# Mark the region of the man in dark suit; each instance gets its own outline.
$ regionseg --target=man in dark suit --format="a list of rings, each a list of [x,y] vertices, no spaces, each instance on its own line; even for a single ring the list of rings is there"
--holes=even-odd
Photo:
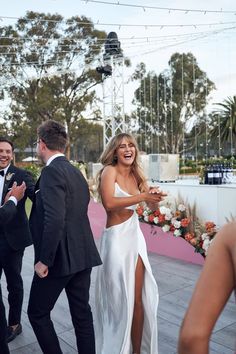
[[[1,207],[0,208],[0,225],[8,223],[17,212],[17,208],[16,207],[18,201],[23,198],[25,190],[25,183],[23,182],[20,186],[16,186],[16,183],[14,183],[11,190],[7,195],[5,199],[5,204]],[[0,288],[0,353],[3,354],[9,354],[9,351],[7,343],[7,323],[5,315],[5,310],[2,298],[1,285]]]
[[[5,138],[0,138],[0,197],[1,205],[3,205],[6,195],[15,181],[19,185],[24,181],[26,184],[26,192],[24,198],[17,204],[17,212],[12,219],[10,224],[3,223],[0,227],[0,277],[3,269],[7,280],[9,309],[8,322],[8,342],[14,339],[22,330],[21,323],[21,315],[23,300],[23,281],[21,276],[22,262],[25,247],[29,246],[32,243],[29,228],[28,220],[25,209],[25,201],[28,195],[31,199],[34,195],[34,183],[32,177],[26,171],[16,167],[11,164],[14,148],[12,142]]]
[[[70,163],[63,154],[67,143],[67,135],[64,127],[59,123],[49,119],[38,128],[37,154],[47,166],[42,171],[41,176],[35,187],[35,196],[30,217],[30,225],[35,251],[35,273],[31,288],[28,310],[28,316],[43,353],[52,354],[58,354],[62,353],[54,327],[50,317],[50,313],[63,289],[65,289],[69,304],[70,311],[77,341],[78,353],[83,354],[95,354],[95,345],[92,313],[89,303],[90,276],[92,267],[102,264],[94,241],[87,213],[90,197],[87,183],[81,172]]]

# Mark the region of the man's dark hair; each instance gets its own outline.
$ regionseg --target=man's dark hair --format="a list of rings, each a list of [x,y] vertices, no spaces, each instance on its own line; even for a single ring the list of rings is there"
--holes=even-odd
[[[13,152],[14,150],[14,146],[12,142],[7,138],[3,137],[0,137],[0,143],[3,142],[5,142],[9,144],[10,146],[11,144],[12,150]]]
[[[46,145],[49,150],[58,151],[64,152],[67,144],[67,134],[64,126],[60,123],[56,121],[52,120],[47,120],[47,121],[43,123],[39,126],[37,130],[38,138],[42,140]]]

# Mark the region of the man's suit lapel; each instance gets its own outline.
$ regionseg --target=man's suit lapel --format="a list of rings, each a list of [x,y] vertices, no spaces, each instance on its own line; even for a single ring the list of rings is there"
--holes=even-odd
[[[40,175],[37,180],[35,184],[35,191],[39,189],[39,184],[41,176],[42,175]]]
[[[4,203],[4,200],[6,195],[8,191],[9,186],[12,182],[14,180],[15,170],[14,166],[12,165],[10,165],[5,176],[4,181],[2,196],[2,203]]]
[[[30,214],[30,218],[28,219],[31,219],[33,211],[35,210],[35,204],[36,194],[38,193],[39,189],[39,184],[41,176],[40,176],[37,181],[35,185],[34,194],[34,196],[32,202],[32,206]]]
[[[38,194],[39,189],[39,185],[41,176],[40,176],[37,181],[35,185],[34,194],[34,199],[37,192]]]

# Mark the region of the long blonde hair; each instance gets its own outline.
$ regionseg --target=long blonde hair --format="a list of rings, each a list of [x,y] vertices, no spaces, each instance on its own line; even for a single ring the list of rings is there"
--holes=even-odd
[[[100,188],[101,182],[101,175],[105,167],[109,165],[115,166],[117,163],[117,159],[116,152],[122,141],[125,138],[128,142],[133,144],[135,148],[135,158],[131,167],[131,171],[133,174],[137,183],[139,189],[142,193],[145,189],[146,185],[146,179],[142,170],[139,163],[139,151],[137,143],[134,137],[127,133],[120,133],[112,138],[101,155],[99,159],[103,166],[101,170],[97,173],[97,186],[99,196],[101,192]]]

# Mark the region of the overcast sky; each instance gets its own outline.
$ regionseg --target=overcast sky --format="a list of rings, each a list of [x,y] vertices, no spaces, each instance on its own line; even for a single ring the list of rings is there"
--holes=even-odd
[[[2,2],[0,10],[1,24],[13,23],[15,21],[4,18],[5,16],[14,17],[21,17],[29,10],[48,13],[59,13],[66,18],[76,15],[84,15],[92,19],[98,29],[102,29],[108,32],[115,31],[118,35],[125,55],[131,59],[132,65],[132,70],[125,70],[125,82],[140,61],[146,62],[147,70],[154,70],[157,74],[167,68],[169,58],[174,52],[185,53],[190,51],[195,56],[200,67],[216,85],[217,89],[212,98],[212,103],[221,101],[229,96],[236,95],[236,4],[235,0],[226,0],[222,1],[216,0],[200,1],[190,0],[159,0],[121,0],[119,3],[134,6],[126,6],[106,4],[93,1],[71,0],[9,0]],[[102,2],[117,3],[117,0],[105,0]],[[206,10],[206,12],[194,12],[190,10]],[[169,9],[161,10],[153,7],[164,7]],[[212,12],[212,10],[220,10],[220,13]],[[176,9],[186,9],[182,12]],[[139,6],[145,3],[144,8]],[[225,11],[235,11],[231,13]]]

